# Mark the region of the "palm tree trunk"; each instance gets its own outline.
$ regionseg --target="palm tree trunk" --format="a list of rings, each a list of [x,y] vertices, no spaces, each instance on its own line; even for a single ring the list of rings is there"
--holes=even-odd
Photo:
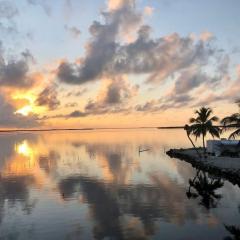
[[[205,142],[205,138],[204,134],[202,134],[203,138],[202,136],[203,141],[203,145],[204,157],[206,157],[206,151]]]
[[[198,150],[197,149],[191,138],[187,132],[187,136],[189,140],[193,146],[195,150],[200,158],[202,157]]]

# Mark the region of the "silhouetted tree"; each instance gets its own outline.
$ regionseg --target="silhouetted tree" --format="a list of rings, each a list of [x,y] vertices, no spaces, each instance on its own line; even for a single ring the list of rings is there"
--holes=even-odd
[[[185,132],[186,130],[187,136],[193,147],[197,153],[200,158],[201,156],[201,155],[198,150],[191,138],[190,136],[191,134],[191,127],[190,126],[186,124],[184,127]]]
[[[212,109],[204,107],[202,107],[194,113],[196,113],[196,118],[191,118],[190,121],[191,125],[189,127],[189,134],[195,135],[196,139],[201,136],[202,136],[202,140],[203,144],[204,154],[206,153],[205,140],[206,134],[209,133],[213,136],[211,137],[215,137],[219,138],[221,130],[220,129],[218,126],[214,126],[213,123],[218,121],[218,117],[210,115],[214,112],[212,112]]]
[[[235,113],[222,119],[221,122],[224,126],[223,125],[223,130],[228,130],[226,129],[232,128],[236,130],[229,135],[229,139],[234,139],[238,136],[240,135],[240,111],[239,113]],[[240,101],[237,102],[240,107]]]

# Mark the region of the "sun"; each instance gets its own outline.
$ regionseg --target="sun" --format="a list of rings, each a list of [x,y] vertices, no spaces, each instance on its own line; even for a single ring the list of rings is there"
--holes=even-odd
[[[30,105],[26,105],[28,106],[23,106],[25,107],[19,109],[14,113],[18,113],[21,114],[25,116],[29,115],[29,113],[33,112],[33,107]]]

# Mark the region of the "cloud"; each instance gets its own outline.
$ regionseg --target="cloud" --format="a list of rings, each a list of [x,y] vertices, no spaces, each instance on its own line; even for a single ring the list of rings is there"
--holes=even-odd
[[[127,99],[131,98],[136,94],[138,90],[138,86],[135,86],[131,87],[127,82],[122,79],[119,79],[114,81],[109,84],[105,93],[104,92],[103,102],[106,104],[117,104],[122,103]]]
[[[106,12],[102,13],[105,19],[105,23],[103,24],[95,20],[89,29],[92,36],[91,41],[88,43],[86,55],[82,61],[81,65],[77,64],[73,64],[66,62],[61,63],[57,70],[57,75],[60,80],[67,83],[76,84],[80,84],[95,80],[102,76],[106,70],[106,67],[110,65],[114,59],[116,50],[118,46],[117,39],[120,32],[126,31],[131,28],[137,24],[141,21],[141,15],[135,11],[133,1],[123,1],[117,4],[122,7]]]
[[[187,106],[187,104],[195,99],[193,97],[187,94],[180,94],[172,97],[164,98],[165,97],[155,100],[150,100],[143,104],[139,104],[135,106],[135,110],[139,112],[146,112],[150,113],[162,111],[169,109],[182,107]]]
[[[138,74],[149,73],[148,83],[160,82],[179,71],[189,67],[194,64],[203,65],[207,63],[210,57],[214,54],[214,50],[209,46],[200,41],[195,42],[189,37],[181,37],[176,33],[154,40],[150,38],[150,26],[142,26],[138,33],[138,37],[135,42],[123,47],[119,51],[123,57],[114,62],[114,71],[118,73],[131,73]]]
[[[66,27],[64,27],[67,32],[70,33],[73,38],[78,38],[81,34],[81,33],[80,29],[74,26],[70,27],[66,25],[64,26]]]
[[[154,8],[150,6],[146,6],[144,9],[144,14],[147,16],[151,16],[153,14]]]
[[[71,118],[79,118],[88,116],[89,114],[85,112],[83,112],[79,110],[75,110],[67,114],[59,114],[51,116],[48,116],[46,115],[39,119],[39,120],[44,121],[49,119],[62,118],[66,119]]]
[[[8,100],[6,98],[1,92],[0,95],[0,107],[1,111],[0,120],[0,126],[5,127],[20,127],[18,128],[34,127],[39,126],[39,122],[37,120],[37,116],[34,115],[24,116],[20,114],[16,113],[16,110],[14,106],[10,104]]]
[[[131,98],[132,98],[137,94],[138,90],[139,87],[137,85],[133,86],[130,85],[125,79],[117,77],[119,78],[117,79],[112,80],[100,94],[95,101],[90,99],[86,106],[85,107],[85,111],[89,114],[98,114],[113,113],[122,112],[129,109],[126,106]]]
[[[155,109],[157,103],[158,105],[158,101],[154,100],[149,100],[151,101],[148,101],[145,103],[141,105],[142,104],[139,104],[135,106],[135,110],[139,112],[152,112],[160,110],[158,109],[159,108]]]
[[[27,88],[33,85],[33,79],[28,75],[29,71],[28,60],[26,57],[21,58],[23,59],[6,61],[2,58],[0,62],[0,85],[3,87],[10,87]]]
[[[189,93],[189,92],[203,84],[208,84],[208,86],[212,85],[217,79],[209,77],[209,76],[204,73],[196,66],[187,69],[182,71],[177,79],[176,79],[174,88],[172,94],[171,92],[171,96],[175,96],[179,94]]]
[[[177,72],[196,64],[201,66],[206,65],[216,52],[216,50],[210,43],[210,37],[206,37],[206,33],[203,34],[202,39],[194,40],[191,36],[183,37],[176,33],[156,39],[151,38],[151,27],[147,25],[142,24],[144,13],[140,13],[136,10],[135,1],[109,1],[109,11],[103,13],[104,23],[94,21],[90,28],[91,38],[87,46],[86,56],[82,58],[80,63],[70,63],[67,61],[61,63],[56,72],[60,81],[71,84],[81,84],[102,79],[106,77],[110,78],[114,75],[131,74],[148,74],[147,83],[158,83],[170,76],[172,76]],[[120,37],[122,32],[130,32],[134,30],[136,33],[136,38],[132,41],[122,42]]]
[[[11,2],[3,0],[4,1],[0,1],[0,19],[11,19],[17,15],[18,15],[19,12],[18,11],[17,7]]]
[[[212,33],[208,31],[205,31],[200,34],[200,39],[205,42],[206,42],[214,38],[214,37],[213,33]]]
[[[72,7],[72,3],[71,0],[65,0],[64,3],[64,4],[63,8],[65,17],[67,20],[71,17],[73,9]]]
[[[51,16],[52,10],[48,3],[50,3],[46,0],[27,0],[27,1],[30,5],[34,5],[37,6],[37,5],[41,7],[48,16]]]
[[[64,117],[68,118],[77,118],[86,116],[86,113],[76,110],[77,111],[74,111]]]
[[[127,114],[131,111],[131,107],[129,105],[129,101],[137,94],[139,86],[135,85],[133,86],[129,84],[127,80],[122,78],[111,80],[99,94],[95,100],[91,99],[87,103],[84,108],[84,111],[76,110],[68,114],[60,114],[52,116],[46,116],[41,119],[44,120],[54,118],[77,118],[95,115],[97,115],[123,113]],[[68,104],[69,107],[74,107],[75,103],[73,105]]]
[[[12,41],[13,39],[18,33],[17,25],[15,21],[15,18],[19,13],[18,9],[13,2],[5,0],[1,1],[0,2],[0,33],[1,39],[6,39],[6,37],[9,37],[9,41]]]
[[[209,72],[208,65],[202,64],[192,64],[189,66],[178,71],[172,78],[172,83],[168,90],[158,99],[154,99],[146,101],[145,103],[136,105],[135,108],[136,111],[148,112],[155,112],[169,109],[173,108],[188,107],[205,106],[212,103],[222,101],[229,101],[233,102],[233,99],[237,99],[239,89],[237,88],[238,84],[238,78],[233,82],[229,74],[229,68],[230,60],[228,55],[223,52],[216,51],[215,57],[210,61],[212,66]]]
[[[125,5],[132,5],[136,2],[133,0],[109,0],[108,3],[108,10],[111,11],[115,11],[121,8]]]
[[[223,75],[215,76],[211,76],[202,71],[198,66],[194,66],[184,70],[182,70],[174,80],[172,88],[157,100],[152,100],[148,101],[144,104],[135,106],[135,111],[146,112],[155,112],[175,108],[194,106],[199,106],[203,105],[205,106],[207,102],[219,101],[224,99],[226,97],[221,96],[216,96],[212,94],[209,94],[209,89],[213,89],[217,86],[215,85],[220,83],[222,79],[221,76]],[[196,89],[199,93],[195,92],[195,95],[194,92]]]
[[[193,103],[192,107],[209,106],[207,105],[212,104],[219,101],[227,100],[226,96],[220,95],[210,92],[211,93],[209,93],[205,96],[204,96],[201,98],[194,104]]]
[[[82,96],[89,90],[86,88],[82,88],[82,89],[74,91],[69,91],[66,95],[66,97],[74,96],[77,97]]]
[[[49,110],[55,110],[60,105],[60,101],[58,99],[58,95],[56,90],[56,86],[54,85],[50,85],[52,86],[47,86],[38,96],[35,102],[38,106],[44,106],[48,107]]]
[[[65,107],[68,108],[77,107],[78,105],[78,103],[74,102],[69,103],[65,104]]]
[[[34,64],[36,64],[36,61],[34,57],[31,52],[27,49],[26,50],[21,53],[21,54],[25,60],[26,62],[30,62]]]
[[[5,87],[12,88],[29,88],[34,84],[35,80],[35,75],[37,74],[31,73],[30,72],[30,65],[31,63],[35,63],[35,59],[34,58],[28,49],[27,49],[21,53],[20,57],[15,56],[10,59],[6,59],[4,55],[5,51],[3,47],[1,40],[0,42],[0,86],[1,88]]]

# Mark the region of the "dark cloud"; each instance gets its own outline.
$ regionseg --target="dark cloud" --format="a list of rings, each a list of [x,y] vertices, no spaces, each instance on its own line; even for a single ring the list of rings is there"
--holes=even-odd
[[[3,55],[4,53],[1,42],[0,43],[0,86],[3,87],[12,87],[23,88],[27,88],[33,85],[34,81],[32,77],[30,76],[29,71],[29,61],[33,62],[34,58],[29,51],[30,50],[26,50],[21,54],[21,58],[17,58],[17,57],[14,59],[6,60]]]
[[[202,73],[200,69],[199,71],[199,68],[192,68],[194,69],[189,69],[182,71],[178,78],[176,79],[174,89],[172,95],[177,96],[175,95],[187,93],[195,88],[199,87],[202,84],[211,83],[213,80],[209,78],[206,74]]]
[[[32,85],[33,81],[32,79],[27,76],[28,70],[29,70],[28,65],[26,61],[22,59],[18,61],[14,60],[7,62],[8,63],[2,62],[0,64],[0,82],[1,86],[15,87],[26,88],[24,87],[29,87]]]
[[[136,41],[126,46],[122,46],[119,51],[120,53],[117,61],[115,61],[113,66],[114,72],[121,73],[128,73],[141,74],[146,73],[150,74],[148,78],[147,82],[158,82],[163,80],[181,70],[189,67],[194,64],[203,65],[207,63],[211,55],[213,55],[214,51],[210,46],[205,45],[205,43],[201,41],[194,42],[190,37],[181,37],[176,33],[170,35],[165,37],[154,40],[149,37],[149,29],[144,26],[140,31]]]
[[[48,107],[49,110],[55,110],[60,105],[60,101],[58,99],[58,95],[56,90],[56,86],[55,85],[53,86],[47,86],[38,96],[36,100],[36,104],[39,106],[44,106]]]
[[[133,86],[133,87],[128,84],[127,83],[127,82],[120,78],[118,78],[118,80],[113,81],[109,84],[105,93],[105,95],[103,98],[103,102],[110,105],[113,104],[117,104],[122,103],[127,99],[129,99],[135,95],[138,90],[138,86]]]
[[[81,33],[80,29],[74,26],[70,27],[70,26],[65,25],[65,27],[64,27],[66,31],[70,33],[73,38],[78,38],[81,34]]]
[[[36,62],[35,58],[34,57],[31,52],[27,49],[26,50],[21,53],[21,54],[26,61],[30,62],[35,64]]]
[[[58,76],[60,80],[68,83],[75,84],[80,84],[97,79],[103,74],[107,66],[113,61],[118,44],[116,42],[119,32],[125,28],[134,25],[141,20],[141,15],[135,11],[135,9],[130,1],[126,1],[126,3],[120,8],[114,11],[104,12],[102,16],[106,19],[104,25],[97,21],[94,21],[89,30],[92,35],[92,39],[88,46],[86,55],[81,65],[72,64],[65,62],[60,65],[58,69]]]
[[[138,88],[140,87],[136,86],[131,86],[127,81],[123,79],[118,77],[119,78],[114,78],[98,98],[97,100],[89,100],[89,101],[85,107],[85,112],[89,114],[97,114],[116,113],[125,112],[129,111],[129,107],[127,107],[128,101],[137,94]]]
[[[70,114],[65,117],[69,118],[74,118],[85,117],[86,115],[86,113],[76,110],[76,111],[71,112]]]

